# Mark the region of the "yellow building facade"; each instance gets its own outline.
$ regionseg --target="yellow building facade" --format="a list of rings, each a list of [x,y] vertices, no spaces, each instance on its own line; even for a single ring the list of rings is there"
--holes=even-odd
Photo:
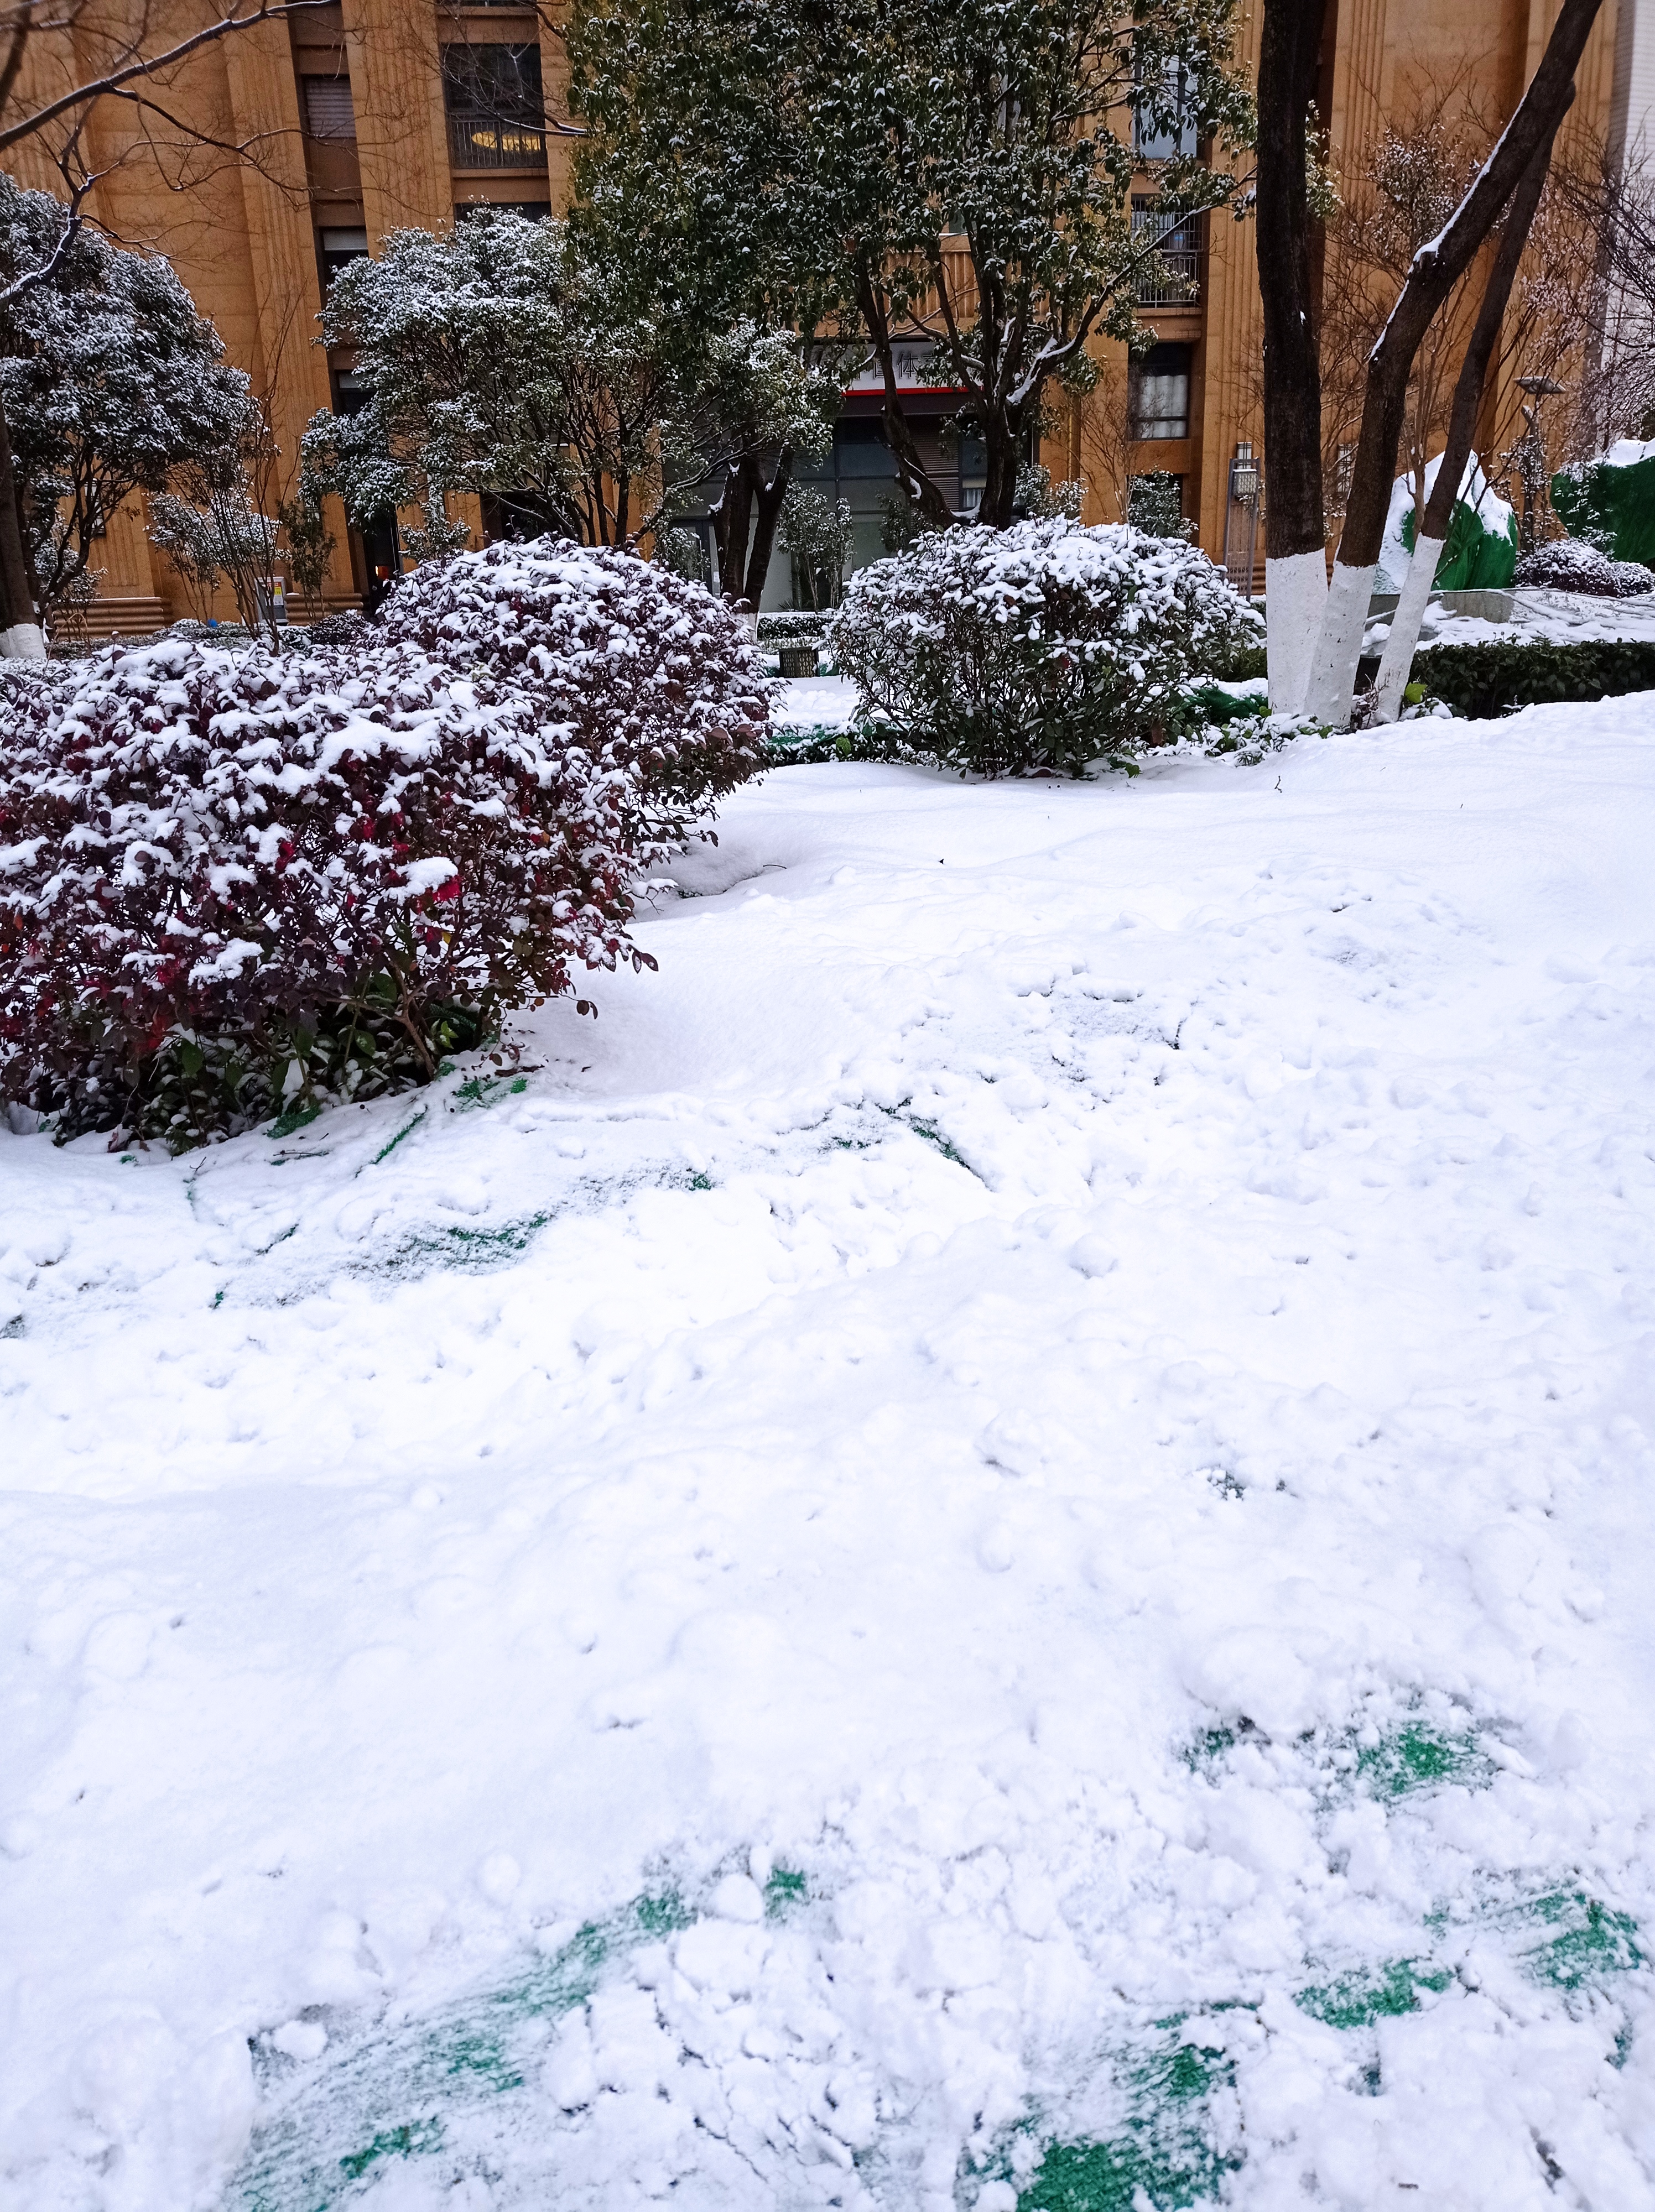
[[[554,127],[566,112],[563,50],[531,8],[446,8],[431,0],[337,0],[227,39],[192,58],[169,90],[169,102],[198,131],[253,159],[167,142],[152,124],[142,140],[118,102],[94,112],[85,151],[102,178],[91,197],[93,216],[121,241],[163,252],[267,403],[285,466],[295,462],[301,431],[317,409],[350,405],[350,362],[319,343],[321,298],[332,270],[402,226],[442,229],[479,204],[557,212],[569,198],[573,141]],[[1082,481],[1088,520],[1116,515],[1128,477],[1153,468],[1175,477],[1203,547],[1242,580],[1250,552],[1247,507],[1233,495],[1259,440],[1257,386],[1262,327],[1253,226],[1216,213],[1166,244],[1173,270],[1190,281],[1146,296],[1140,311],[1157,342],[1113,416],[1110,392],[1128,387],[1124,349],[1104,349],[1102,398],[1066,407],[1042,455],[1054,476]],[[1494,126],[1508,116],[1539,58],[1557,0],[1330,0],[1323,99],[1332,169],[1361,160],[1383,125],[1432,86],[1449,86]],[[1581,70],[1574,127],[1607,137],[1638,136],[1654,88],[1655,0],[1606,0]],[[91,630],[139,633],[190,611],[179,580],[147,538],[141,500],[108,517]],[[328,604],[350,606],[396,557],[391,544],[368,544],[338,518]],[[876,425],[850,403],[829,478],[868,486],[883,479]],[[30,64],[42,89],[88,72],[96,52],[79,31],[80,46],[38,41]],[[15,164],[20,181],[52,191],[59,179],[26,141]],[[204,0],[165,0],[164,15],[183,32],[210,19]],[[1256,9],[1242,22],[1241,59],[1252,66],[1259,33]],[[789,582],[778,559],[766,599],[787,600]],[[858,557],[875,550],[863,517]],[[537,99],[551,127],[534,127]]]

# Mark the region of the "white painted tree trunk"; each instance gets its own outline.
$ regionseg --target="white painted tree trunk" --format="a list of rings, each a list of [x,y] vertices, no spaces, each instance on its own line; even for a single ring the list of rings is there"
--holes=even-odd
[[[1376,684],[1375,722],[1389,724],[1397,719],[1424,614],[1445,542],[1421,536],[1417,538],[1384,651]]]
[[[43,630],[37,623],[22,623],[0,632],[0,658],[44,660],[47,656]]]
[[[1335,729],[1349,726],[1362,637],[1378,562],[1351,568],[1336,560],[1318,635],[1316,638],[1305,708],[1310,717]]]
[[[1266,561],[1266,608],[1269,704],[1272,713],[1299,713],[1304,708],[1314,644],[1321,625],[1328,592],[1325,554],[1317,550]]]

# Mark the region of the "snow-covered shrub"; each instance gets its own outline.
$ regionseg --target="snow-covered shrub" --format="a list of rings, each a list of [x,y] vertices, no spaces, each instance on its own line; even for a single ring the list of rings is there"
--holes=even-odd
[[[820,643],[826,635],[831,613],[805,611],[788,611],[759,615],[758,624],[758,641],[761,646],[770,647],[796,643]]]
[[[181,1146],[233,1129],[279,1104],[361,1095],[431,1078],[446,1052],[483,1042],[512,1006],[571,991],[580,970],[654,964],[630,938],[635,876],[679,850],[718,793],[759,766],[764,697],[747,697],[748,650],[727,657],[662,623],[642,641],[619,617],[626,603],[567,574],[539,612],[518,568],[473,556],[469,584],[456,562],[400,605],[400,633],[343,653],[234,653],[173,637],[137,651],[114,647],[47,680],[4,679],[11,740],[0,775],[0,1089],[57,1118],[60,1135],[111,1127]],[[487,580],[520,590],[522,660],[511,647]]]
[[[1186,679],[1263,635],[1260,619],[1202,552],[1178,541],[1151,538],[1120,525],[1087,527],[1061,519],[1021,524],[1002,532],[977,526],[923,536],[907,551],[859,571],[830,632],[839,669],[856,683],[861,711],[948,764],[989,776],[1051,767],[1078,774],[1100,757],[1122,765],[1141,744],[1183,726]]]
[[[1195,526],[1183,515],[1182,482],[1176,475],[1165,471],[1148,471],[1133,476],[1129,482],[1127,518],[1133,526],[1152,536],[1192,542],[1196,535]]]
[[[1640,563],[1615,561],[1597,547],[1580,538],[1564,538],[1549,541],[1520,557],[1516,566],[1515,580],[1518,586],[1555,588],[1600,597],[1624,597],[1642,595],[1655,588],[1655,574]]]
[[[409,643],[460,670],[484,671],[529,699],[563,741],[629,776],[633,835],[677,842],[717,799],[759,769],[769,715],[769,682],[745,622],[705,587],[624,551],[545,538],[527,544],[499,544],[418,568],[398,585],[378,616],[378,636],[387,644]]]

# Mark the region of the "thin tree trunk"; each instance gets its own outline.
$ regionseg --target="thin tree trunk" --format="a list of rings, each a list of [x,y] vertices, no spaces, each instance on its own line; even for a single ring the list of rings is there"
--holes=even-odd
[[[1416,501],[1416,536],[1412,558],[1381,660],[1376,687],[1375,722],[1388,723],[1396,720],[1439,560],[1447,539],[1455,503],[1470,454],[1486,379],[1522,255],[1543,191],[1556,130],[1533,156],[1511,204],[1502,238],[1456,386],[1444,454],[1430,497]]]
[[[1311,673],[1305,706],[1316,720],[1342,729],[1350,719],[1361,635],[1384,530],[1413,364],[1433,319],[1485,241],[1542,145],[1550,140],[1574,95],[1573,74],[1602,0],[1564,0],[1548,46],[1527,90],[1465,198],[1441,234],[1417,252],[1404,286],[1369,362],[1360,434],[1346,518]]]
[[[758,610],[772,558],[780,514],[791,478],[792,447],[784,446],[778,457],[775,471],[767,482],[761,476],[754,492],[754,527],[742,594],[752,610]]]
[[[0,403],[0,657],[44,660],[46,646],[31,591],[29,567],[21,523],[15,471],[3,404]]]
[[[1317,87],[1327,0],[1265,0],[1261,40],[1258,88],[1256,242],[1263,308],[1263,407],[1266,526],[1266,609],[1269,704],[1275,711],[1297,712],[1304,705],[1312,647],[1327,589],[1321,450],[1319,349],[1313,314],[1307,174],[1308,111]]]
[[[730,464],[722,491],[710,510],[718,556],[721,594],[735,604],[744,600],[751,523],[752,488],[745,457]]]
[[[879,362],[884,386],[883,424],[886,442],[893,456],[904,495],[918,508],[928,527],[940,531],[952,527],[956,518],[919,459],[917,447],[902,406],[894,364],[894,352],[887,319],[867,270],[859,265],[855,283],[856,300]]]

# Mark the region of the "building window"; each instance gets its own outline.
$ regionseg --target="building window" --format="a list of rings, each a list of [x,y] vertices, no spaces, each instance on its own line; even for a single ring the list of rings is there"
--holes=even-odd
[[[366,258],[368,252],[368,234],[364,228],[322,228],[318,234],[319,257],[325,290],[339,271],[357,258]]]
[[[545,161],[545,112],[540,51],[538,44],[462,43],[445,44],[441,52],[452,162],[458,169],[543,167]]]
[[[466,221],[480,214],[502,212],[517,215],[526,220],[537,222],[550,220],[551,210],[549,200],[514,200],[476,198],[454,205],[456,221]]]
[[[305,76],[301,81],[306,133],[313,139],[339,142],[355,142],[356,131],[351,88],[348,73],[327,76]]]
[[[1152,99],[1147,99],[1134,110],[1134,149],[1142,162],[1194,157],[1198,143],[1192,88],[1184,63],[1171,59],[1164,64],[1162,89]]]
[[[1147,264],[1135,275],[1134,289],[1135,304],[1142,307],[1194,306],[1196,299],[1204,219],[1202,214],[1181,215],[1161,205],[1151,196],[1135,195],[1132,201],[1131,226],[1135,250],[1153,246],[1159,251],[1159,264]]]
[[[1190,435],[1190,393],[1193,349],[1188,344],[1159,343],[1133,362],[1131,398],[1132,435],[1141,441],[1182,439]]]

